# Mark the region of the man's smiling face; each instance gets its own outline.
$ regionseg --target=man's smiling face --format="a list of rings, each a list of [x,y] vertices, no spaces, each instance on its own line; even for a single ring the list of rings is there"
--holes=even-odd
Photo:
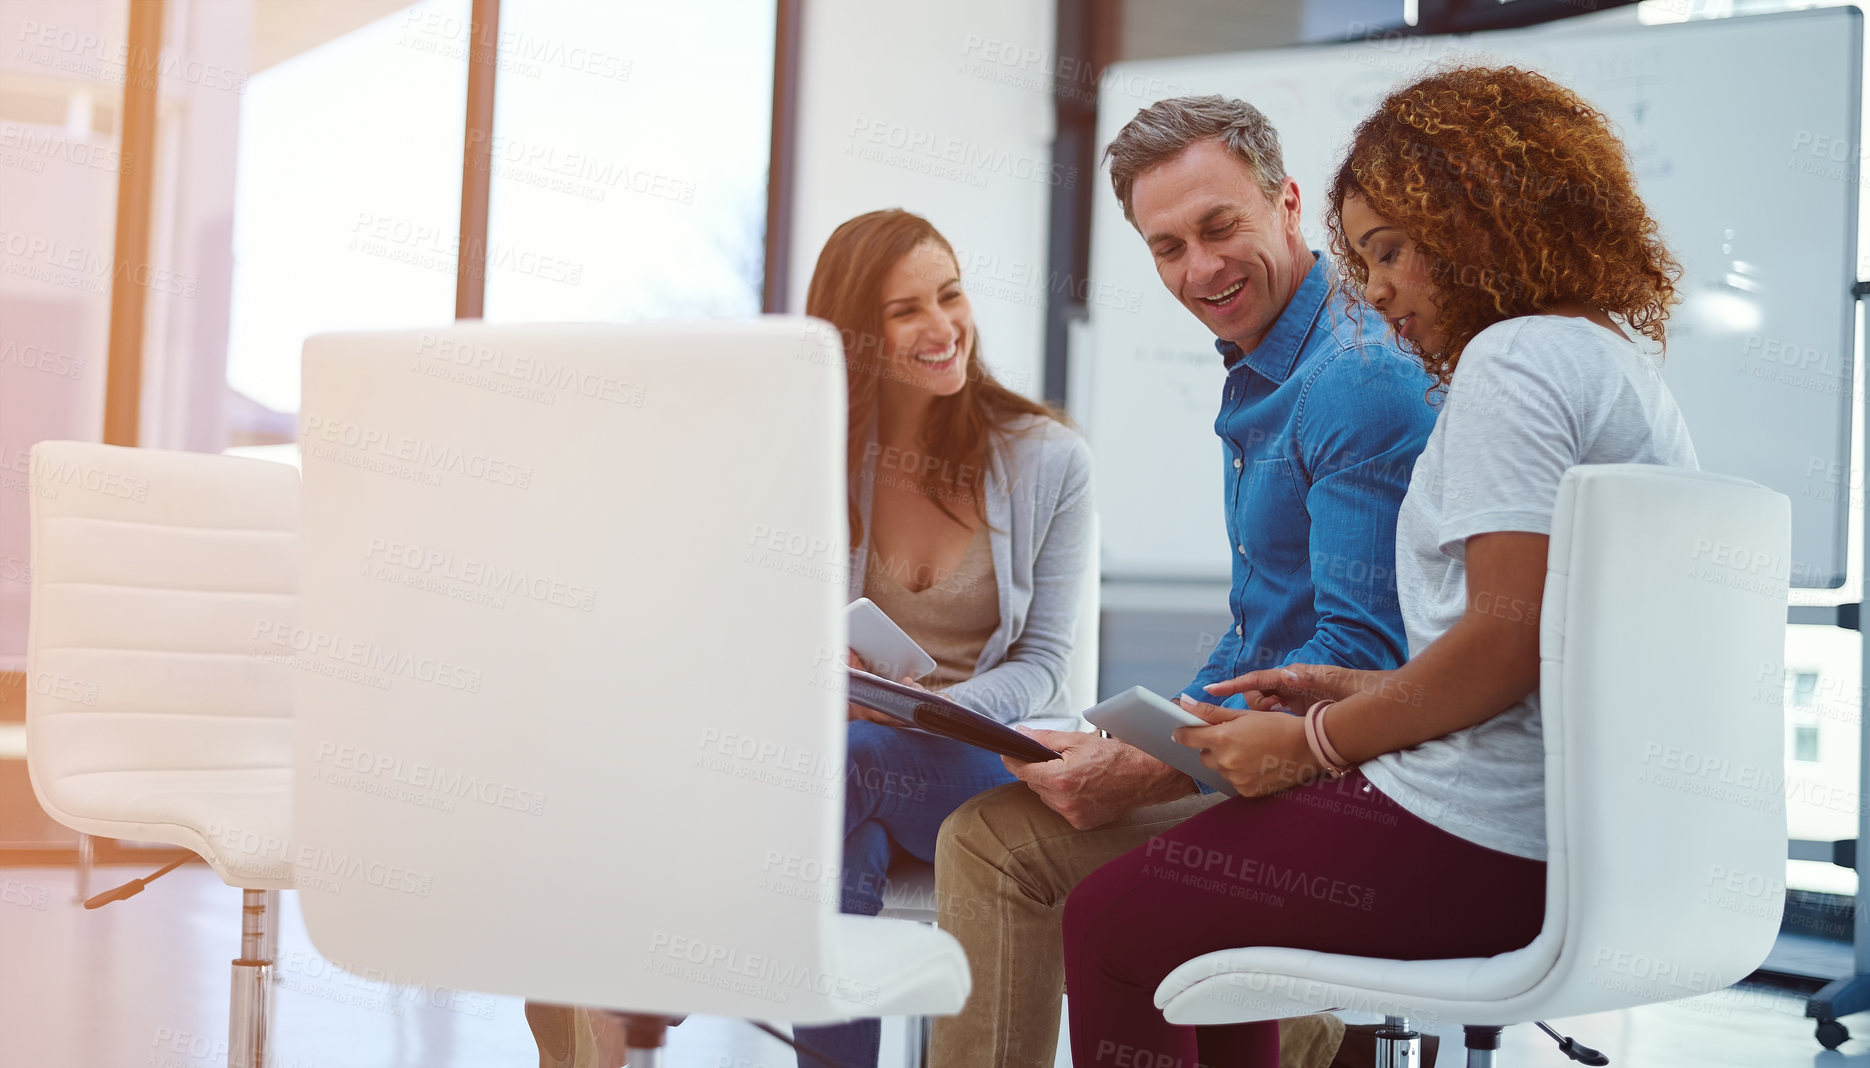
[[[1312,259],[1299,232],[1299,190],[1291,177],[1282,182],[1277,200],[1269,200],[1250,166],[1215,140],[1203,140],[1137,175],[1130,198],[1135,224],[1150,248],[1159,276],[1171,293],[1216,335],[1250,351],[1261,342],[1311,268]]]

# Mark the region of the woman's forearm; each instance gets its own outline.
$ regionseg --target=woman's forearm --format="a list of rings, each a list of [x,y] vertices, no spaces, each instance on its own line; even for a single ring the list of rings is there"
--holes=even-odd
[[[1062,658],[1042,653],[1033,653],[1017,649],[1004,660],[983,672],[950,685],[942,693],[1001,722],[1012,723],[1030,717],[1049,707],[1055,695],[1066,688],[1069,668]]]
[[[1529,532],[1502,532],[1474,536],[1466,541],[1466,608],[1462,619],[1370,693],[1357,693],[1329,709],[1327,736],[1343,758],[1356,763],[1409,747],[1488,720],[1537,690],[1539,683],[1539,631],[1549,538]]]
[[[1471,612],[1405,666],[1386,676],[1382,685],[1339,701],[1328,711],[1327,728],[1331,743],[1346,760],[1357,764],[1388,752],[1401,750],[1490,719],[1537,689],[1539,668],[1536,626]]]

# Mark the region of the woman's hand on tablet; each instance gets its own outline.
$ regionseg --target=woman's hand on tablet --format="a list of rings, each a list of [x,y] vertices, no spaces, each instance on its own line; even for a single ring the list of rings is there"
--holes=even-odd
[[[1254,671],[1204,688],[1218,700],[1237,694],[1245,695],[1250,708],[1265,710],[1282,708],[1301,716],[1315,703],[1322,700],[1340,700],[1358,693],[1381,693],[1393,671],[1360,670],[1331,665],[1295,664],[1277,668]]]
[[[848,719],[869,721],[895,727],[902,727],[902,722],[894,717],[853,703],[848,703]],[[853,650],[847,650],[847,663],[850,667],[869,672],[871,670],[862,657]],[[912,678],[906,676],[899,680],[903,684],[926,692],[927,688]]]
[[[899,726],[900,722],[895,718],[854,703],[848,703],[848,719],[852,721],[862,720],[889,726]],[[869,672],[868,664],[853,650],[847,650],[847,663],[850,667]]]
[[[1206,727],[1178,727],[1173,736],[1177,743],[1198,750],[1202,764],[1221,773],[1244,797],[1266,796],[1312,780],[1322,771],[1306,741],[1302,719],[1282,712],[1231,708],[1203,703],[1182,694],[1179,706],[1210,724]]]

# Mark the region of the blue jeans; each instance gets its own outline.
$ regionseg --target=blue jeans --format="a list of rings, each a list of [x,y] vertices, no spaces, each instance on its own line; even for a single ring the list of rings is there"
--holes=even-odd
[[[850,721],[848,737],[845,832],[840,904],[844,914],[873,915],[880,913],[886,873],[894,857],[906,854],[932,863],[940,824],[960,805],[981,791],[1014,781],[998,755],[960,742],[866,721]],[[873,1019],[832,1026],[796,1028],[795,1038],[844,1068],[874,1068],[879,1058],[880,1022]],[[800,1056],[801,1068],[819,1068],[816,1061]]]

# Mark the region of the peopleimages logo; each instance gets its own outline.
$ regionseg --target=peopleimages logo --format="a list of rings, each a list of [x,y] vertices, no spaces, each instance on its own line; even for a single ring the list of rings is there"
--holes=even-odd
[[[10,879],[0,879],[0,903],[14,905],[35,911],[45,912],[51,894],[47,888]]]
[[[531,354],[515,353],[454,338],[425,334],[417,344],[417,355],[471,370],[627,407],[642,408],[646,398],[646,387]]]
[[[6,264],[10,274],[31,274],[29,268],[38,265],[48,270],[73,274],[92,293],[108,292],[103,282],[127,281],[155,292],[192,299],[198,294],[198,283],[195,278],[145,263],[137,264],[118,260],[112,255],[36,235],[0,230],[0,251],[18,261]],[[56,281],[59,275],[46,275],[44,280]],[[56,282],[68,286],[70,279]]]
[[[1029,154],[1017,153],[949,135],[942,135],[882,119],[860,117],[853,120],[849,134],[854,150],[869,147],[870,151],[845,152],[904,167],[917,162],[928,165],[937,176],[960,178],[974,184],[984,184],[984,174],[997,173],[1019,180],[1075,188],[1076,168],[1053,163]],[[902,154],[894,159],[874,154],[891,151]],[[951,165],[949,170],[940,170],[942,164]]]
[[[71,139],[61,131],[41,132],[20,122],[0,122],[0,149],[15,150],[24,154],[21,158],[37,161],[55,158],[74,166],[112,172],[129,168],[125,166],[133,157],[122,156],[116,147],[94,145],[84,141]],[[35,174],[44,168],[35,168]]]
[[[150,481],[115,471],[108,471],[77,461],[60,461],[43,454],[30,460],[31,483],[34,494],[47,499],[56,499],[62,489],[76,489],[137,503],[146,502],[150,489]]]
[[[468,243],[469,261],[464,264],[460,258],[462,244],[458,234],[444,227],[366,211],[357,213],[347,250],[427,269],[484,279],[488,271],[507,271],[529,277],[576,286],[581,282],[584,265],[507,242],[472,240]]]
[[[1615,990],[1648,995],[1661,994],[1663,1001],[1702,994],[1723,988],[1730,984],[1707,969],[1688,967],[1676,962],[1599,945],[1594,952],[1590,965],[1593,971],[1588,981],[1592,985]]]
[[[432,877],[400,866],[366,859],[305,844],[299,848],[293,858],[295,878],[302,888],[312,888],[334,893],[341,892],[342,883],[357,882],[379,889],[406,893],[421,897],[429,897],[432,887]]]
[[[530,465],[517,464],[450,446],[437,444],[375,428],[317,415],[305,415],[302,421],[301,444],[309,454],[431,484],[439,484],[439,474],[450,473],[522,489],[529,488],[534,471]]]
[[[386,563],[421,575],[531,599],[546,604],[567,607],[586,612],[594,611],[596,591],[590,587],[530,573],[520,568],[508,567],[424,546],[372,536],[363,555],[368,560]]]
[[[532,35],[521,30],[504,29],[489,33],[487,26],[449,13],[412,7],[406,13],[402,43],[423,47],[409,37],[412,33],[433,39],[434,47],[422,48],[455,59],[471,54],[478,59],[497,57],[503,74],[511,70],[536,78],[543,66],[551,65],[609,80],[626,81],[631,77],[633,59],[593,50],[578,43],[567,45],[557,39]]]
[[[427,984],[377,967],[324,958],[314,951],[286,950],[275,957],[276,974],[282,986],[291,991],[399,1016],[407,1005],[430,1009],[445,1009],[454,1013],[492,1020],[498,1003],[492,995]]]
[[[1785,598],[1791,567],[1790,559],[1753,548],[1700,538],[1696,538],[1689,576],[1735,589],[1781,599]]]
[[[47,349],[42,346],[30,344],[21,345],[11,340],[0,344],[0,365],[12,364],[26,370],[31,370],[57,377],[75,379],[82,378],[86,362],[84,357]]]
[[[43,25],[30,18],[22,20],[17,40],[23,43],[13,52],[13,59],[108,83],[121,84],[134,75],[136,85],[148,85],[148,74],[206,88],[243,93],[248,80],[245,72],[202,61],[177,49],[162,49],[153,54],[147,48],[133,48],[126,42],[112,42],[93,32],[55,25]]]
[[[32,694],[63,702],[95,706],[98,702],[100,690],[99,684],[72,679],[63,675],[40,671],[27,675],[27,686]]]
[[[362,750],[329,742],[320,742],[314,759],[314,763],[420,790],[428,791],[458,800],[473,800],[496,807],[542,816],[547,794],[516,787],[422,761],[405,761],[402,757]],[[356,789],[359,785],[333,777],[321,780]]]
[[[796,963],[779,961],[772,957],[658,931],[651,936],[649,969],[688,980],[781,1003],[787,1001],[793,991],[806,991],[848,1003],[874,1006],[881,991],[873,984],[810,969]]]
[[[487,162],[498,176],[602,201],[612,188],[691,205],[699,188],[694,180],[649,170],[579,152],[561,152],[557,146],[496,134],[490,137],[482,130],[471,130],[467,132],[470,150],[485,143],[489,154]],[[477,163],[477,169],[489,169]]]
[[[1149,841],[1146,855],[1174,868],[1239,884],[1264,886],[1290,894],[1297,894],[1319,901],[1370,911],[1374,904],[1374,890],[1325,875],[1316,875],[1253,858],[1245,858],[1195,845],[1158,837]]]
[[[418,657],[368,642],[351,639],[274,620],[261,620],[256,623],[253,639],[301,654],[312,660],[324,659],[384,676],[401,677],[472,693],[480,692],[484,673],[430,657]]]

